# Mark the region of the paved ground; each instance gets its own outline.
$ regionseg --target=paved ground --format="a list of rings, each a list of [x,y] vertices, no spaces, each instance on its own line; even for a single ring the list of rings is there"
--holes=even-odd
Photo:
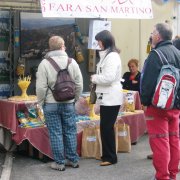
[[[104,167],[99,167],[99,161],[94,159],[80,159],[80,168],[76,169],[71,168],[67,168],[66,171],[62,172],[50,169],[50,162],[45,163],[39,160],[20,155],[15,154],[13,159],[13,163],[11,175],[10,180],[94,180],[149,180],[153,177],[154,173],[154,169],[152,165],[152,161],[146,159],[146,156],[151,153],[148,142],[147,135],[144,135],[139,141],[136,145],[132,146],[132,150],[131,153],[118,153],[118,163],[115,165]],[[180,180],[180,175],[179,173],[177,180]],[[1,159],[1,153],[0,156]],[[4,179],[7,180],[9,179]]]
[[[6,153],[1,151],[0,154],[0,173],[1,175],[2,171],[4,163]]]

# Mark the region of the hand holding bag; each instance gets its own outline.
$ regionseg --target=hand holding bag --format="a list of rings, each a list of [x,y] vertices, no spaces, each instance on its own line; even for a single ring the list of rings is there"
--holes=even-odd
[[[90,86],[90,100],[89,98],[90,104],[95,104],[96,102],[97,96],[95,90],[96,92],[96,84],[93,84],[93,82]]]

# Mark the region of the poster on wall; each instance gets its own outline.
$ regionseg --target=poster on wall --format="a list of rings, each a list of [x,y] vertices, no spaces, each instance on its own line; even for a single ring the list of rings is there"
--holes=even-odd
[[[9,12],[7,11],[0,11],[0,43],[7,42],[8,42],[9,36]],[[0,49],[3,50],[1,49],[6,49],[6,47],[5,47],[0,44]]]
[[[9,64],[8,51],[0,51],[0,83],[7,82],[9,82],[9,77],[10,73],[9,68]]]
[[[8,84],[10,81],[9,74],[10,76],[9,66],[10,62],[8,49],[9,45],[9,26],[10,20],[9,22],[10,16],[9,11],[0,11],[0,99],[2,99],[6,98],[10,96],[10,85]]]
[[[21,22],[21,57],[24,57],[28,59],[42,59],[44,56],[48,51],[48,41],[51,36],[55,35],[59,35],[63,37],[65,41],[66,50],[67,54],[71,57],[74,57],[75,38],[74,27],[75,23],[75,19],[73,18],[64,19],[62,18],[43,18],[41,13],[32,13],[22,12],[20,16]]]
[[[10,85],[8,84],[0,84],[0,99],[4,99],[10,96]]]
[[[98,42],[95,39],[96,34],[100,32],[101,31],[106,30],[111,31],[111,21],[94,20],[93,20],[91,20],[89,26],[89,34],[88,45],[88,49],[97,49],[97,50],[101,48],[98,46]]]
[[[0,83],[7,82],[9,82],[9,75],[10,73],[9,68],[9,64],[5,63],[0,63]]]
[[[0,63],[7,63],[8,60],[9,62],[8,51],[6,51],[0,50]]]

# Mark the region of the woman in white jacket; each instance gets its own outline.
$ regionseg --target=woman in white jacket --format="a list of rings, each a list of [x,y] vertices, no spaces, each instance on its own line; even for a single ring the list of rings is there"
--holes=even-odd
[[[102,145],[102,158],[101,156],[102,161],[99,165],[104,166],[111,165],[117,163],[117,158],[116,151],[114,127],[115,121],[116,121],[120,106],[122,104],[123,98],[121,80],[121,60],[119,55],[120,51],[116,47],[114,38],[110,32],[105,30],[98,33],[95,38],[98,42],[98,44],[101,49],[99,52],[100,57],[100,61],[97,65],[97,69],[96,74],[91,76],[91,81],[96,85],[96,89],[97,99],[96,103],[100,104],[100,125]]]

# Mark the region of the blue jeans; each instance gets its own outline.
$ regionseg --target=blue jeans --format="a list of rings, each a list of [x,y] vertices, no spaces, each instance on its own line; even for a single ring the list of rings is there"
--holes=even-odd
[[[52,150],[55,162],[59,164],[63,164],[65,163],[65,159],[67,159],[73,162],[77,162],[79,161],[79,157],[77,153],[77,133],[75,115],[75,108],[73,103],[46,103],[43,108],[46,122],[49,133],[51,145]]]

